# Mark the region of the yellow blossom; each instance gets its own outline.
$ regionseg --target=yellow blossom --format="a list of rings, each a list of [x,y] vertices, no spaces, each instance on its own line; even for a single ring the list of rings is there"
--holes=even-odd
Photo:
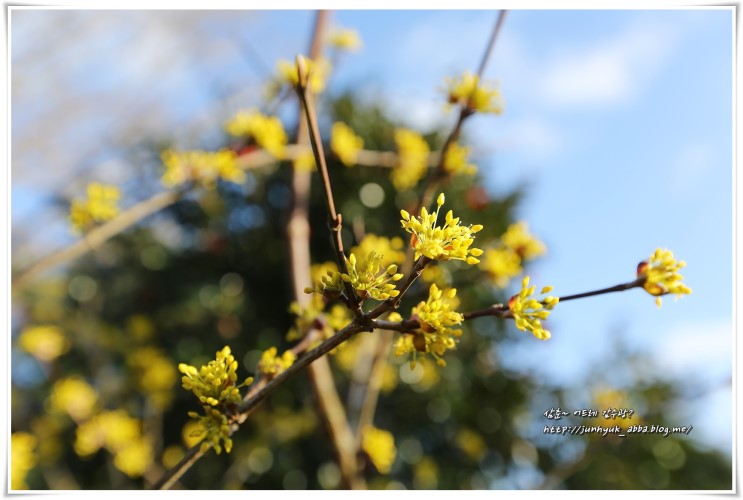
[[[136,350],[127,358],[127,363],[132,369],[138,388],[146,394],[152,404],[156,407],[162,409],[166,408],[172,399],[172,388],[177,382],[178,374],[171,360],[159,349],[152,347],[144,347]]]
[[[541,321],[547,319],[551,311],[559,301],[559,297],[547,296],[540,301],[533,298],[536,286],[529,286],[530,277],[527,276],[522,279],[522,289],[518,294],[513,296],[509,301],[508,306],[514,318],[517,328],[523,331],[531,331],[535,337],[541,340],[549,339],[551,335],[549,331],[543,328]],[[553,288],[548,286],[542,289],[541,294],[545,294],[550,292]]]
[[[383,474],[388,474],[395,460],[397,451],[395,445],[393,436],[390,432],[370,426],[367,426],[364,430],[362,442],[362,447],[378,471]]]
[[[225,126],[227,132],[231,135],[239,137],[248,137],[254,139],[257,144],[275,157],[280,159],[284,157],[284,150],[288,140],[287,136],[282,123],[278,117],[265,115],[255,110],[240,110]]]
[[[404,249],[404,242],[402,238],[398,237],[389,238],[382,236],[378,236],[372,233],[367,233],[362,240],[357,246],[352,247],[350,252],[359,255],[367,255],[373,251],[383,257],[382,263],[385,267],[391,264],[396,264],[401,265],[405,262],[406,256]]]
[[[26,328],[22,331],[18,340],[20,347],[31,354],[40,361],[47,362],[52,361],[69,350],[70,344],[60,328],[52,325],[41,325]]]
[[[67,413],[71,418],[77,422],[85,420],[93,413],[98,401],[98,397],[96,391],[79,376],[72,376],[60,380],[54,384],[48,400],[50,411]]]
[[[136,439],[129,442],[114,455],[114,466],[131,478],[142,476],[147,470],[153,461],[154,455],[153,447],[150,439],[141,436]]]
[[[415,251],[415,258],[419,259],[422,255],[433,260],[462,260],[471,265],[481,262],[477,258],[484,252],[479,248],[470,248],[474,240],[474,234],[483,229],[482,225],[459,226],[459,218],[455,218],[451,209],[447,213],[445,219],[445,225],[441,227],[436,225],[439,211],[445,200],[443,192],[437,199],[437,209],[435,213],[429,214],[424,206],[419,217],[411,217],[407,211],[401,210],[401,224],[406,231],[412,234],[411,243]]]
[[[487,451],[487,446],[481,435],[467,428],[463,428],[456,434],[455,441],[457,446],[473,461],[478,462],[483,459]]]
[[[356,135],[352,129],[347,125],[341,122],[337,122],[333,124],[331,135],[331,149],[345,166],[350,167],[356,163],[359,151],[363,148],[364,142],[362,138]]]
[[[306,150],[299,153],[295,158],[293,162],[293,166],[296,171],[303,172],[309,172],[316,171],[317,167],[314,156],[313,152],[310,150]]]
[[[480,82],[480,77],[469,72],[464,72],[460,78],[451,78],[447,79],[448,102],[451,104],[457,104],[463,108],[471,112],[478,112],[500,114],[503,112],[503,100],[499,89],[494,87],[487,86]]]
[[[97,183],[92,183],[87,186],[87,198],[82,200],[78,199],[72,201],[69,218],[72,227],[75,232],[84,232],[96,223],[107,221],[114,218],[119,212],[118,202],[121,196],[118,187],[111,185],[105,185]]]
[[[330,32],[328,39],[328,45],[334,48],[352,51],[357,51],[361,46],[361,38],[355,30],[347,29],[336,29]]]
[[[297,356],[291,351],[285,351],[281,356],[277,356],[277,347],[271,347],[263,353],[256,370],[269,378],[273,378],[292,366]]]
[[[421,136],[412,130],[404,129],[395,130],[395,140],[398,151],[398,157],[396,165],[392,170],[390,176],[391,181],[396,189],[400,191],[413,188],[421,178],[425,176],[428,166],[429,146]]]
[[[239,389],[243,384],[236,385],[237,379],[236,371],[238,364],[231,352],[230,346],[226,346],[216,353],[216,359],[211,361],[206,365],[202,365],[199,369],[184,363],[178,365],[179,371],[184,374],[182,378],[183,389],[192,391],[204,406],[214,406],[239,403],[241,399]],[[253,381],[249,379],[244,382],[248,384]]]
[[[686,294],[691,294],[692,290],[682,282],[683,276],[677,272],[687,264],[683,261],[676,261],[672,252],[666,249],[657,248],[648,261],[644,261],[639,264],[637,268],[637,278],[644,278],[643,287],[650,294],[656,296],[656,303],[659,308],[662,304],[662,300],[660,296],[668,294],[675,294],[677,299]]]
[[[446,366],[445,361],[441,358],[447,350],[451,350],[456,348],[455,338],[462,336],[462,330],[450,327],[461,324],[464,318],[462,314],[455,311],[459,303],[456,297],[456,289],[441,290],[433,283],[429,291],[429,296],[426,301],[422,301],[412,309],[412,318],[417,319],[420,326],[420,331],[402,335],[396,343],[395,355],[400,356],[412,352],[411,368],[415,365],[418,352],[431,354],[440,366]]]
[[[517,223],[509,225],[505,233],[501,236],[500,240],[505,247],[512,250],[523,260],[531,260],[546,253],[546,249],[545,245],[530,233],[526,222],[521,221]]]
[[[324,91],[327,79],[331,70],[331,65],[325,58],[319,58],[315,60],[305,57],[304,60],[308,76],[308,89],[314,93],[320,93]],[[277,62],[278,78],[279,82],[293,86],[297,86],[299,82],[298,72],[296,63],[285,60],[281,60]]]
[[[523,270],[521,266],[521,259],[518,254],[508,247],[502,247],[485,251],[484,257],[479,267],[486,272],[499,288],[506,288],[512,279],[521,274]]]
[[[355,254],[351,253],[350,258],[345,259],[348,269],[348,274],[341,274],[342,280],[349,283],[358,292],[360,299],[372,298],[376,300],[385,300],[391,297],[397,297],[400,293],[390,281],[398,281],[403,278],[403,274],[397,272],[398,266],[393,264],[382,269],[382,256],[372,250],[363,261],[357,261]]]
[[[82,457],[87,457],[97,452],[100,448],[104,448],[114,455],[114,466],[132,478],[140,476],[150,467],[154,458],[153,446],[150,439],[142,434],[141,421],[128,415],[124,410],[102,411],[77,427],[74,446],[75,452]]]
[[[218,410],[210,407],[204,407],[205,415],[200,415],[194,411],[187,414],[196,421],[196,429],[190,432],[190,437],[201,439],[201,451],[207,450],[210,446],[214,448],[217,454],[221,454],[223,442],[226,453],[230,453],[233,445],[231,438],[231,428],[227,416]]]
[[[10,457],[10,474],[11,484],[10,486],[12,490],[21,490],[30,488],[26,482],[26,477],[29,471],[36,467],[38,460],[35,450],[37,443],[37,438],[31,434],[26,432],[17,432],[11,434],[11,439],[10,446],[11,450]]]
[[[447,149],[444,158],[443,166],[445,171],[453,175],[463,174],[464,175],[473,175],[477,172],[477,168],[475,165],[468,163],[469,149],[456,143],[452,143]]]
[[[242,183],[245,179],[245,173],[237,166],[237,154],[231,150],[224,149],[216,152],[194,151],[177,152],[172,150],[166,150],[160,155],[165,171],[161,179],[162,183],[167,187],[174,187],[190,181],[195,181],[207,188],[213,188],[218,178],[235,183]]]
[[[287,334],[287,341],[295,341],[303,338],[311,329],[320,330],[325,338],[328,338],[334,334],[338,325],[344,322],[344,319],[349,317],[350,312],[345,313],[333,308],[325,319],[323,313],[325,306],[323,296],[318,294],[312,296],[310,300],[301,307],[298,302],[293,302],[289,308],[289,312],[296,316],[295,323]],[[317,293],[323,293],[319,289]],[[343,326],[348,323],[346,321]]]

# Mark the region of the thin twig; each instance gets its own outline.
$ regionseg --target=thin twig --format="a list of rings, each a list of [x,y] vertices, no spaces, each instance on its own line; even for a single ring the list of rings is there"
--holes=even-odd
[[[560,302],[565,302],[571,300],[609,293],[618,292],[623,291],[642,286],[645,282],[646,278],[639,278],[633,281],[597,290],[566,296],[559,297]]]
[[[152,485],[150,489],[155,490],[168,490],[179,480],[188,469],[207,452],[210,446],[202,450],[201,443],[199,443],[188,450],[182,460],[172,468],[165,472],[163,476],[156,482]]]

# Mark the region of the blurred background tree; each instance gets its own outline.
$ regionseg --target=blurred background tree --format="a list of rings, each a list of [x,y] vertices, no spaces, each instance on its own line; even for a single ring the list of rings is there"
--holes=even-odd
[[[192,189],[179,200],[54,274],[45,274],[14,293],[11,391],[12,463],[24,481],[12,487],[38,489],[130,489],[150,485],[193,444],[187,413],[196,409],[192,395],[180,388],[177,363],[204,364],[226,344],[238,358],[240,377],[252,375],[263,351],[272,346],[288,349],[287,333],[294,325],[286,227],[291,207],[291,162],[284,161],[247,172],[243,184],[219,181],[214,189]],[[637,419],[620,422],[679,426],[674,408],[689,393],[682,380],[664,380],[644,367],[649,361],[617,344],[605,362],[627,374],[622,384],[604,379],[605,367],[597,364],[572,388],[553,385],[537,373],[503,366],[501,346],[505,341],[537,342],[506,321],[483,317],[463,324],[464,334],[444,369],[425,359],[412,370],[406,359],[392,357],[384,372],[374,425],[393,434],[397,453],[389,471],[381,471],[361,453],[368,488],[448,489],[521,488],[618,489],[731,489],[732,463],[722,452],[699,447],[682,434],[617,437],[544,435],[543,426],[585,422],[572,416],[556,423],[541,416],[549,408],[633,407]],[[194,489],[334,489],[342,485],[334,450],[307,379],[301,375],[291,380],[250,416],[237,434],[231,454],[207,454],[182,479],[179,486]],[[346,249],[359,244],[366,233],[407,239],[397,217],[401,208],[412,211],[418,198],[413,190],[395,190],[387,166],[348,168],[332,156],[329,165],[337,204],[345,222],[343,237]],[[513,222],[528,185],[496,195],[484,189],[479,175],[454,177],[442,187],[449,207],[464,221],[486,225],[477,242],[498,239]],[[407,126],[382,106],[350,92],[324,94],[320,103],[323,137],[328,139],[332,122],[345,122],[363,139],[366,150],[395,151],[395,130]],[[507,301],[514,287],[497,287],[482,271],[447,262],[416,283],[403,302],[402,314],[426,297],[430,280],[443,280],[456,286],[467,310]],[[141,166],[121,186],[126,196],[141,197],[160,190],[160,152],[173,145],[170,136],[151,133],[127,146],[127,154]],[[363,332],[330,357],[335,379],[353,421],[361,405],[351,373],[364,357]],[[313,173],[310,203],[312,263],[334,260],[327,229],[327,214],[317,173]],[[433,152],[440,149],[449,130],[437,124],[421,131]],[[199,144],[240,148],[245,145],[213,130]]]

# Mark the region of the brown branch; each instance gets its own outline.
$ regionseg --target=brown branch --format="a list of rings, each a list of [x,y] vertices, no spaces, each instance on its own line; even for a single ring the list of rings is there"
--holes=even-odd
[[[363,486],[357,475],[357,464],[352,434],[339,398],[328,360],[324,356],[308,367],[309,378],[318,404],[319,411],[327,425],[340,467],[343,480],[347,487],[355,489]],[[309,273],[310,265],[309,216],[310,172],[298,172],[295,168],[292,182],[293,204],[288,230],[294,298],[302,307],[309,303],[309,297],[303,290],[311,284]],[[328,11],[317,11],[310,47],[309,57],[315,61],[321,52],[323,36],[329,15]],[[300,120],[296,138],[297,150],[306,151],[309,138],[308,133],[310,120]],[[302,343],[314,337],[319,332],[312,330],[305,335]]]
[[[559,297],[560,302],[564,302],[577,299],[603,294],[623,291],[638,287],[642,287],[645,282],[646,278],[639,278],[633,281],[597,290],[566,296]]]
[[[38,275],[47,270],[63,263],[77,258],[95,249],[108,240],[133,225],[140,220],[172,204],[180,198],[181,192],[169,191],[160,193],[149,199],[139,203],[124,211],[114,218],[91,230],[81,239],[64,248],[45,257],[15,277],[12,282],[12,289],[17,290],[25,286]]]
[[[188,469],[207,452],[210,446],[203,450],[201,448],[201,442],[188,450],[182,460],[172,468],[165,472],[163,476],[156,482],[152,485],[150,489],[155,490],[168,490],[179,480]]]

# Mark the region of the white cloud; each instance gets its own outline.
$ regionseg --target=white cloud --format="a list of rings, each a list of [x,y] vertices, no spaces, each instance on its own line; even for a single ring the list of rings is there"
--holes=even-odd
[[[624,103],[633,97],[652,79],[670,53],[675,41],[675,32],[664,26],[639,25],[633,26],[611,38],[590,47],[568,48],[563,47],[547,62],[539,90],[542,97],[548,103],[563,106],[612,106]]]

